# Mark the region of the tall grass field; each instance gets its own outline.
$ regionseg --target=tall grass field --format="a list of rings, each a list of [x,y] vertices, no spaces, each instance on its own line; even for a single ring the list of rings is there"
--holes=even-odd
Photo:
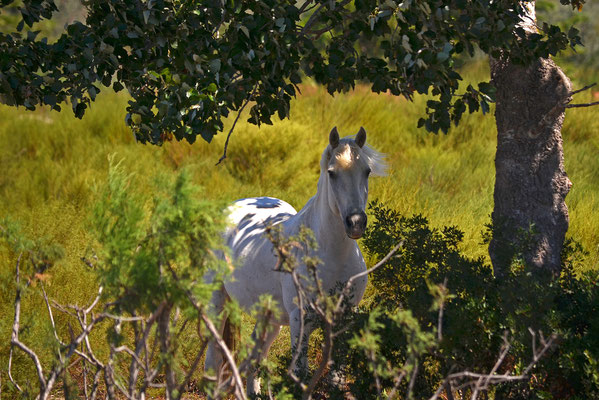
[[[79,259],[94,249],[88,230],[88,216],[97,196],[97,189],[106,181],[109,157],[114,156],[133,177],[135,188],[150,198],[156,177],[165,174],[175,174],[182,168],[188,168],[205,197],[226,203],[248,196],[271,196],[283,199],[299,210],[316,191],[320,156],[327,143],[329,130],[336,125],[343,136],[357,133],[361,125],[367,130],[369,145],[387,154],[388,176],[373,178],[370,183],[370,197],[406,214],[423,214],[434,226],[455,225],[465,232],[463,248],[467,255],[488,257],[480,236],[493,208],[494,164],[496,133],[493,115],[471,114],[447,135],[434,135],[417,128],[417,119],[424,114],[426,97],[417,98],[414,103],[385,94],[375,95],[366,87],[359,86],[354,91],[332,97],[316,84],[304,83],[301,95],[292,103],[291,118],[261,128],[245,123],[243,116],[233,131],[226,160],[217,167],[228,129],[209,144],[200,140],[194,144],[169,142],[160,147],[138,144],[124,122],[127,95],[106,92],[101,94],[83,119],[78,121],[67,108],[61,113],[40,109],[34,112],[0,106],[0,216],[18,221],[30,237],[43,237],[65,248],[65,258],[47,276],[48,295],[62,303],[87,303],[95,296],[94,274]],[[566,199],[570,216],[569,237],[579,241],[588,252],[584,268],[599,269],[599,108],[569,109],[563,131],[566,169],[574,186]],[[0,247],[0,371],[3,384],[9,380],[5,375],[13,313],[14,285],[14,258],[4,247]],[[32,342],[48,329],[43,301],[26,297],[23,305],[22,340]],[[486,65],[479,65],[468,73],[474,79],[485,79]],[[597,101],[598,94],[587,91],[577,97],[577,102]],[[25,371],[30,361],[19,355],[14,365]],[[51,351],[38,342],[36,349],[51,356]],[[576,88],[588,83],[574,79]],[[275,347],[285,346],[282,338]]]

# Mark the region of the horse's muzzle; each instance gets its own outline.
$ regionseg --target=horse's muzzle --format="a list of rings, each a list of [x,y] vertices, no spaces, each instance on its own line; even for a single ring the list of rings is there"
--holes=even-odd
[[[364,211],[360,211],[358,212],[350,213],[345,219],[345,226],[346,232],[348,237],[352,239],[359,239],[364,233],[366,229],[367,223],[367,217]]]

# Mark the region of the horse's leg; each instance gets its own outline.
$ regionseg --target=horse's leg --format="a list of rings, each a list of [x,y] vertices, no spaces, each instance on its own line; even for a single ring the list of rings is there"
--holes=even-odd
[[[207,347],[204,370],[207,372],[211,370],[218,375],[223,362],[223,356],[221,351],[218,347],[215,340],[211,339]],[[222,288],[213,292],[211,302],[211,310],[214,316],[218,316],[222,314],[226,300],[227,302],[228,296],[223,286]],[[222,336],[224,328],[224,322],[216,325],[221,336]]]
[[[300,379],[304,379],[308,371],[308,344],[309,338],[314,328],[314,324],[310,322],[305,321],[305,315],[303,315],[299,308],[294,308],[289,314],[290,330],[291,338],[292,356],[295,357],[296,353],[299,353],[296,363],[292,367],[293,370]],[[304,318],[303,330],[302,331],[301,321],[302,315]]]
[[[280,325],[269,325],[261,344],[259,342],[258,334],[257,330],[258,326],[256,325],[252,334],[255,345],[251,358],[256,360],[256,364],[263,360],[267,355],[270,348],[273,342],[279,334],[281,327]],[[256,377],[257,369],[251,368],[250,369],[247,376],[247,391],[248,397],[260,393],[260,380]]]

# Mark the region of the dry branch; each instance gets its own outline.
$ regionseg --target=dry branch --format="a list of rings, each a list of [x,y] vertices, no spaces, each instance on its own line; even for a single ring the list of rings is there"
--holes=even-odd
[[[217,165],[221,164],[221,162],[225,160],[227,156],[227,152],[230,138],[235,127],[244,109],[251,100],[252,99],[257,88],[257,84],[256,84],[249,95],[244,101],[244,102],[238,111],[235,119],[227,135],[222,155],[216,164]]]

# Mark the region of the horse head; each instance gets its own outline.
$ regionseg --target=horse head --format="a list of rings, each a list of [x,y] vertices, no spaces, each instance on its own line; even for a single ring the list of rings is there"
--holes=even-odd
[[[368,196],[368,180],[373,170],[379,174],[383,166],[382,161],[376,152],[366,146],[366,131],[362,127],[354,138],[349,137],[340,139],[336,126],[329,134],[329,145],[325,151],[326,157],[323,157],[322,174],[326,174],[326,184],[328,188],[328,195],[329,206],[333,212],[341,218],[347,235],[350,239],[358,239],[364,234],[367,224],[367,217],[365,212]]]

